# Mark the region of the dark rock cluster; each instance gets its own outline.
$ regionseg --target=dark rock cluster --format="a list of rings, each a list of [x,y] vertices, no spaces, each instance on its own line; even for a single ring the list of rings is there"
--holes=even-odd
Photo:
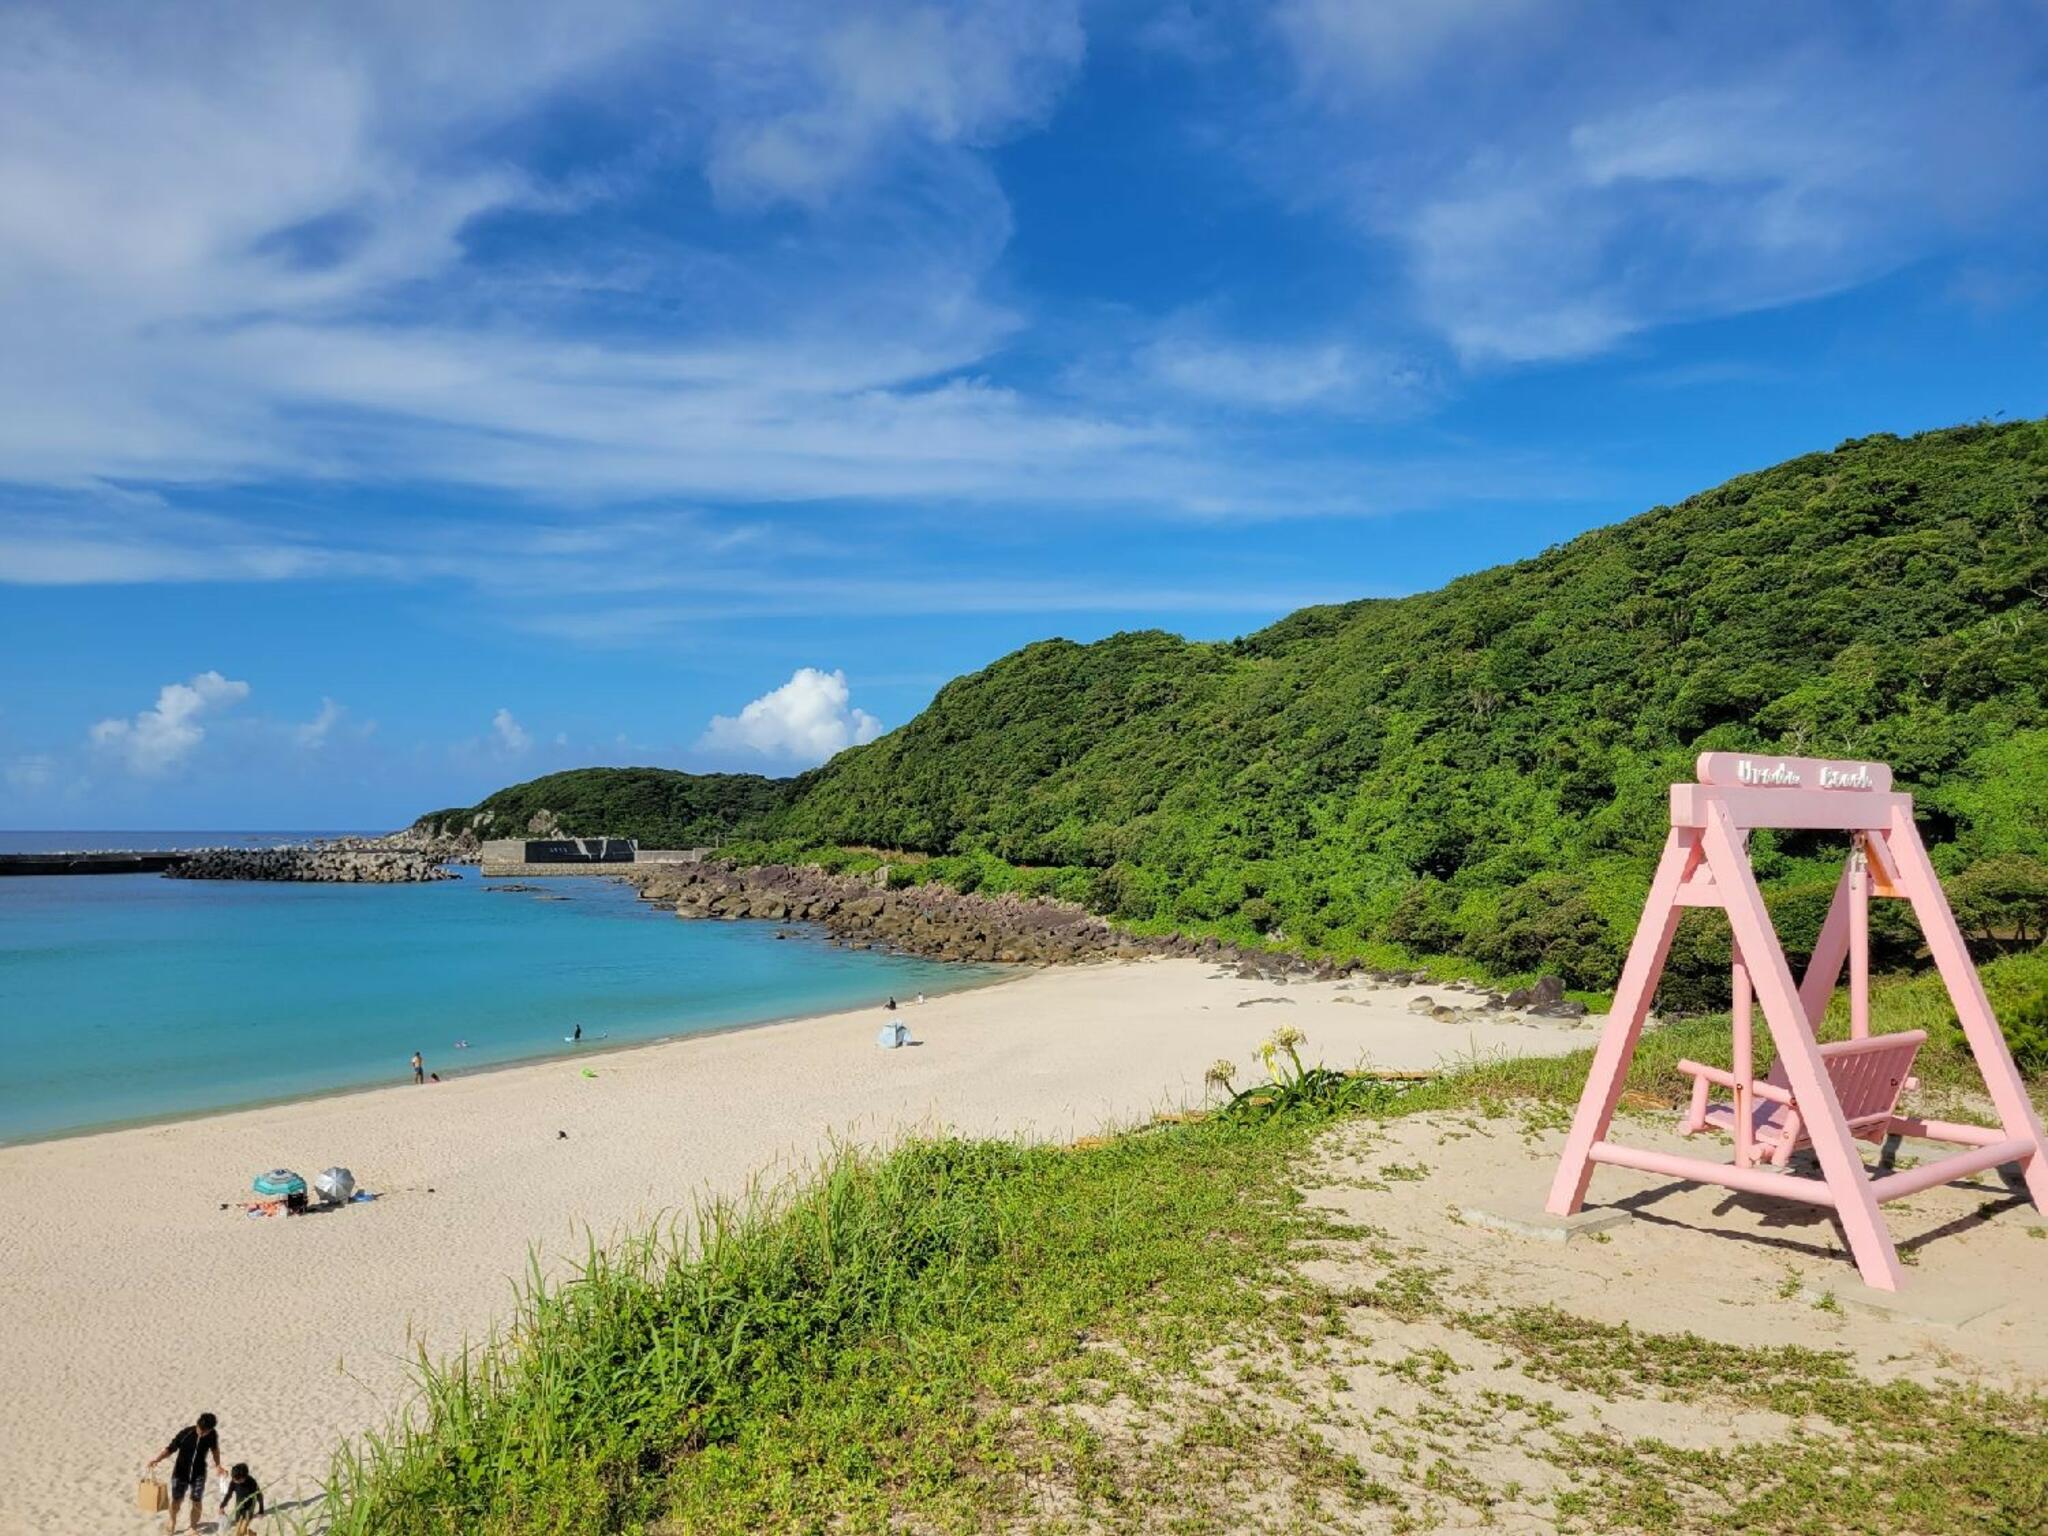
[[[993,897],[962,893],[934,884],[891,889],[882,877],[831,874],[815,867],[780,865],[738,867],[720,860],[701,863],[641,866],[626,873],[645,899],[671,905],[683,917],[819,923],[836,939],[852,947],[880,948],[942,959],[1020,963],[1074,962],[1170,952],[1162,942],[1119,933],[1103,920],[1071,904],[1007,894]]]
[[[1536,1017],[1555,1018],[1582,1018],[1587,1012],[1585,1005],[1565,999],[1562,980],[1553,976],[1543,976],[1531,987],[1516,989],[1506,994],[1506,1006],[1523,1010]]]

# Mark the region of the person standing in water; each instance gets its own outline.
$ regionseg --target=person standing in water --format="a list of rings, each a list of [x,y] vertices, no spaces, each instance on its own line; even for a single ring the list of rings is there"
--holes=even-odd
[[[417,1085],[425,1082],[425,1072],[422,1054],[416,1050],[411,1057],[410,1063],[414,1081]]]
[[[575,1025],[572,1040],[576,1042],[580,1042],[583,1032],[580,1022]]]

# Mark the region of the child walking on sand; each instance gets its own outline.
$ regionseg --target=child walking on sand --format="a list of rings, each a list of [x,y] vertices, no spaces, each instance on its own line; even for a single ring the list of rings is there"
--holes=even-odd
[[[229,1483],[221,1507],[222,1529],[236,1533],[248,1533],[255,1518],[265,1512],[263,1493],[246,1463],[235,1463],[231,1470]]]

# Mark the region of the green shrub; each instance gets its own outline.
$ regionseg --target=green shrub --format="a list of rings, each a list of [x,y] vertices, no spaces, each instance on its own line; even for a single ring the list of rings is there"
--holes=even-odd
[[[1620,955],[1612,933],[1588,897],[1582,880],[1570,874],[1543,875],[1515,889],[1501,904],[1497,924],[1468,938],[1467,951],[1500,974],[1538,971],[1557,975],[1574,988],[1609,987],[1619,967]]]
[[[2021,1072],[2029,1076],[2048,1074],[2048,991],[2040,991],[2018,1001],[1996,1008],[1997,1017],[2008,1046]],[[1947,1021],[1953,1050],[1967,1052],[1959,1020],[1952,1013]]]
[[[1273,930],[1279,922],[1279,911],[1272,902],[1264,897],[1254,897],[1244,900],[1239,909],[1239,916],[1257,933],[1264,934]]]
[[[2040,942],[2048,932],[2048,864],[2023,854],[2005,854],[1978,862],[1947,882],[1948,895],[1960,926],[1985,949],[2021,948]]]

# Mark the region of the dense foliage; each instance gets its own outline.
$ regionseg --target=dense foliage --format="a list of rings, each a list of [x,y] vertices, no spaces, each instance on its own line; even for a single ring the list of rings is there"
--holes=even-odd
[[[1012,863],[1086,866],[1104,873],[1096,891],[1124,917],[1274,930],[1314,947],[1341,948],[1363,934],[1420,951],[1461,950],[1502,971],[1547,966],[1589,985],[1610,980],[1663,835],[1665,787],[1705,748],[1743,748],[1885,759],[1915,793],[1948,872],[1997,857],[2010,906],[2048,907],[2048,612],[2048,423],[2028,422],[1858,441],[1779,466],[1429,594],[1306,610],[1234,644],[1198,645],[1159,633],[1123,634],[1089,647],[1049,640],[946,687],[922,716],[876,743],[849,751],[801,781],[777,828],[800,839],[949,852],[982,849]],[[1817,918],[1832,877],[1812,839],[1758,837],[1758,864],[1799,923]]]
[[[534,818],[546,813],[569,835],[633,837],[648,847],[694,847],[720,844],[751,827],[784,799],[788,782],[741,774],[692,775],[659,768],[593,768],[554,773],[497,791],[476,806],[432,812],[418,824],[434,833],[474,830],[483,838],[519,837],[536,830]]]
[[[981,880],[1059,889],[1124,919],[1344,952],[1381,945],[1470,956],[1498,973],[1552,969],[1580,986],[1610,985],[1665,828],[1665,789],[1707,748],[1882,758],[1918,796],[1927,834],[1987,944],[2040,936],[2048,907],[2048,421],[1866,438],[1772,468],[1431,593],[1305,610],[1238,642],[1202,645],[1157,632],[1120,634],[1090,646],[1049,639],[952,683],[911,723],[796,780],[784,800],[764,785],[749,832],[787,848],[845,844],[918,852]],[[1755,858],[1792,937],[1817,927],[1839,856],[1813,837],[1758,835]],[[1691,916],[1675,954],[1681,974],[1712,976],[1727,953],[1717,917]],[[1883,903],[1879,939],[1902,959],[1913,944],[1902,913]]]

